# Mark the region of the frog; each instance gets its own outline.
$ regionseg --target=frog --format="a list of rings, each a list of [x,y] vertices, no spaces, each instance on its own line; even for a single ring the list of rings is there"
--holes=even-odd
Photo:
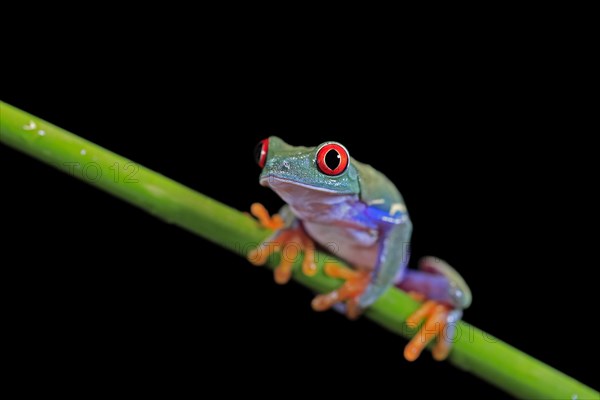
[[[432,354],[435,360],[444,360],[451,351],[454,330],[464,311],[471,303],[471,291],[459,273],[445,261],[431,256],[421,258],[416,269],[409,268],[411,235],[413,227],[404,199],[392,181],[374,168],[351,157],[345,146],[338,142],[329,141],[313,147],[291,146],[275,135],[260,141],[255,150],[255,159],[261,170],[258,183],[273,190],[286,204],[273,216],[259,203],[252,204],[250,212],[264,228],[275,230],[274,234],[248,253],[248,260],[256,265],[264,265],[271,254],[293,246],[304,254],[301,270],[306,276],[314,276],[317,272],[315,253],[317,246],[328,250],[352,268],[347,268],[332,262],[326,262],[323,268],[324,273],[344,282],[339,288],[328,293],[317,294],[310,304],[315,311],[334,309],[345,314],[349,319],[356,319],[391,287],[401,288],[422,304],[406,321],[406,325],[421,327],[404,348],[404,357],[409,361],[415,361],[427,345],[433,340]],[[292,275],[293,257],[280,257],[280,263],[274,270],[274,280],[280,284],[288,283]]]

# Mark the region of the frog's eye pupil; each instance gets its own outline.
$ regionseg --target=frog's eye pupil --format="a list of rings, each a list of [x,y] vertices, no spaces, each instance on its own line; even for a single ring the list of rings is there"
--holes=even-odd
[[[347,150],[340,144],[336,143],[327,143],[320,148],[317,152],[317,166],[320,171],[326,175],[335,176],[339,175],[345,171],[348,165],[349,157]]]
[[[257,144],[255,148],[254,153],[255,160],[259,166],[259,167],[263,168],[265,165],[267,157],[268,151],[269,143],[268,139],[263,139]]]
[[[328,167],[332,170],[335,170],[340,163],[341,161],[341,156],[336,150],[332,149],[330,150],[329,150],[325,156],[325,162]]]

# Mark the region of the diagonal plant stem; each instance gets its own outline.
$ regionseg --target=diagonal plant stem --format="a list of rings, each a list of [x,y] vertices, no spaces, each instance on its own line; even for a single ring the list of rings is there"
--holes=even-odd
[[[23,152],[147,211],[158,218],[177,225],[243,256],[258,243],[269,235],[270,231],[260,228],[256,222],[242,213],[195,191],[147,168],[134,164],[129,160],[12,106],[0,101],[0,142]],[[463,321],[457,327],[457,338],[448,362],[477,376],[519,398],[534,399],[600,399],[600,393]],[[406,337],[415,333],[403,323],[419,304],[399,289],[392,288],[367,310],[366,316],[391,331]],[[294,279],[311,289],[320,292],[331,291],[342,283],[323,274],[322,267],[324,259],[332,260],[330,255],[318,254],[318,273],[311,278],[302,274],[299,267],[301,260],[297,260],[294,266]],[[116,179],[114,174],[102,173],[96,171],[108,171],[115,166],[135,171],[135,175],[121,176]],[[268,261],[271,268],[278,263],[278,254]]]

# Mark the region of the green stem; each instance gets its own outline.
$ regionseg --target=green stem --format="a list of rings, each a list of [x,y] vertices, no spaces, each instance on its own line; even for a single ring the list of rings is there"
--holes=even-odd
[[[242,213],[203,195],[147,168],[138,165],[114,153],[5,103],[0,102],[0,142],[6,144],[145,210],[159,218],[177,225],[243,256],[254,246],[269,235],[269,231],[260,228],[253,220]],[[453,365],[470,372],[513,395],[520,398],[534,399],[599,399],[600,394],[587,386],[476,328],[462,321],[457,328],[458,336],[449,360]],[[419,305],[401,290],[390,289],[366,312],[366,316],[389,330],[406,337],[414,333],[405,326],[404,321]],[[313,277],[307,277],[300,272],[299,259],[294,267],[294,279],[313,290],[321,292],[332,290],[340,285],[340,281],[325,276],[321,269],[325,255],[319,254],[319,272]],[[119,176],[107,172],[117,168],[124,169],[136,173],[128,176]],[[270,258],[269,266],[276,265],[278,256]]]

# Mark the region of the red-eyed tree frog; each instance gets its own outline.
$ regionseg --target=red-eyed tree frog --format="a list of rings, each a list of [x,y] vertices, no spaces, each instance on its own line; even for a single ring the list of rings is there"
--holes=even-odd
[[[403,198],[393,183],[385,176],[370,166],[354,160],[342,144],[335,142],[326,142],[316,147],[290,146],[280,138],[272,136],[259,142],[254,156],[262,170],[259,180],[260,184],[271,188],[287,203],[278,214],[272,216],[258,203],[253,204],[251,211],[263,226],[277,230],[273,237],[249,253],[248,259],[256,265],[263,265],[271,253],[284,248],[288,244],[300,246],[305,255],[302,267],[302,272],[309,276],[317,273],[314,258],[315,242],[333,252],[352,266],[352,271],[330,262],[324,265],[325,274],[346,280],[340,288],[329,293],[317,295],[311,303],[314,310],[323,311],[332,307],[346,313],[349,318],[355,318],[392,286],[397,286],[423,301],[422,305],[406,322],[416,324],[425,321],[421,329],[407,345],[404,352],[405,358],[412,362],[434,336],[423,333],[436,332],[436,343],[431,351],[435,359],[444,360],[451,349],[452,329],[471,300],[471,292],[461,276],[445,262],[432,257],[420,259],[419,270],[407,269],[412,226]],[[282,257],[281,263],[274,271],[275,281],[284,285],[291,277],[293,260]]]

